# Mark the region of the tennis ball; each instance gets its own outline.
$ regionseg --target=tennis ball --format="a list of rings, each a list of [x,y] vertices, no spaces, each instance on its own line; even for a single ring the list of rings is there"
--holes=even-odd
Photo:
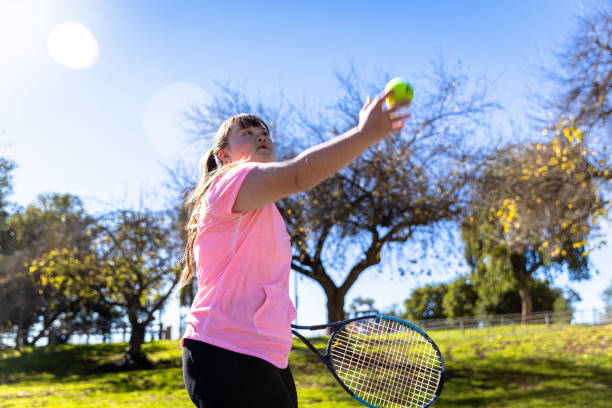
[[[385,93],[392,89],[395,92],[386,98],[386,104],[389,109],[393,108],[397,104],[407,101],[411,103],[413,98],[414,92],[412,86],[405,79],[400,77],[396,77],[388,82],[385,87]]]

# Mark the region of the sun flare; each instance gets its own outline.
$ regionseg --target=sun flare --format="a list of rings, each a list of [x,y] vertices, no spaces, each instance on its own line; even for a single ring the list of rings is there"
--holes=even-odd
[[[99,55],[99,47],[96,39],[90,31],[86,27],[79,23],[75,22],[65,22],[56,26],[50,34],[48,40],[48,50],[52,59],[58,63],[67,67],[77,69],[83,69],[88,68],[95,64]]]

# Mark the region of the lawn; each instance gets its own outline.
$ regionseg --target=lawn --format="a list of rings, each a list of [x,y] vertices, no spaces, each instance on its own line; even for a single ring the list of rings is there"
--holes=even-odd
[[[482,337],[462,337],[461,332],[431,332],[432,338],[440,345],[449,373],[449,378],[435,407],[597,407],[610,407],[612,398],[612,325],[602,326],[565,326],[550,330],[543,328],[519,335],[503,328],[491,329]],[[155,369],[124,372],[109,369],[121,356],[126,344],[88,345],[67,345],[44,348],[28,348],[22,351],[0,350],[0,407],[11,407],[192,407],[183,386],[180,364],[180,350],[177,341],[160,341],[144,344],[144,350],[155,364]],[[297,385],[300,407],[361,407],[335,381],[312,353],[296,339],[290,362]],[[316,346],[324,349],[327,341],[318,338]]]

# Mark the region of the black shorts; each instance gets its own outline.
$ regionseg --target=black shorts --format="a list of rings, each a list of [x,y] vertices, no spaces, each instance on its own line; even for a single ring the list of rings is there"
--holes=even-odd
[[[262,407],[297,408],[297,396],[295,384],[289,367],[281,369],[262,359],[228,350],[195,340],[185,339],[183,348],[182,367],[184,382],[188,393],[191,399],[198,408],[257,408]]]

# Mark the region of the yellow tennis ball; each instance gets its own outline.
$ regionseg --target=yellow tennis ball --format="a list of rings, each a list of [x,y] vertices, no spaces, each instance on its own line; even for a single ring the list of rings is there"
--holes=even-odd
[[[385,93],[393,89],[394,93],[386,98],[386,103],[388,108],[391,109],[396,105],[408,101],[408,103],[411,103],[414,95],[413,87],[404,78],[400,77],[396,77],[388,82],[385,87]]]

